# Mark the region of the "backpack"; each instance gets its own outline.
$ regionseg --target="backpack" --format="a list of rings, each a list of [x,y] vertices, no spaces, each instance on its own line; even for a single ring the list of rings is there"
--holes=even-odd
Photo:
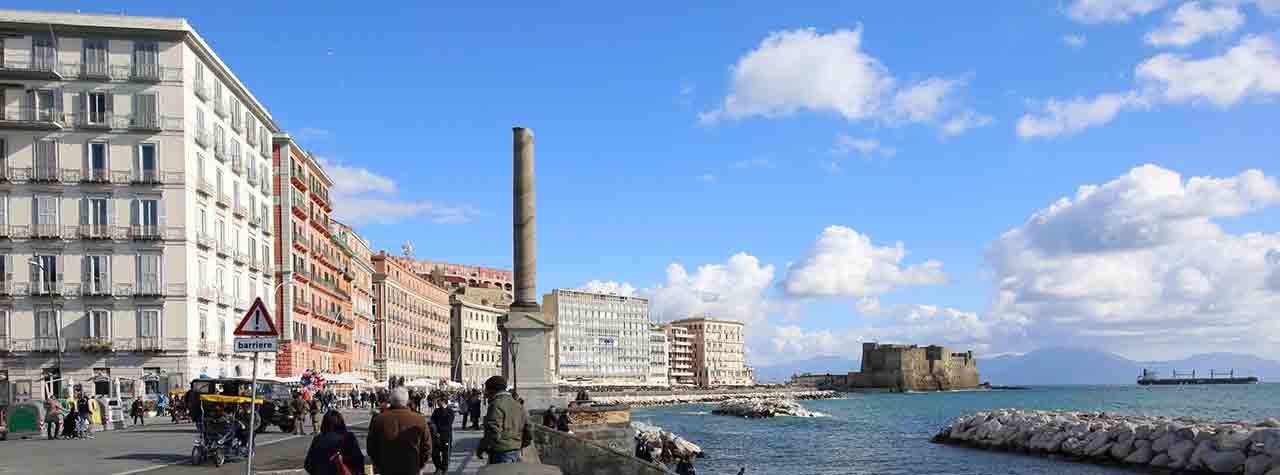
[[[342,452],[346,442],[346,437],[352,437],[351,433],[347,432],[343,440],[339,443],[337,447],[329,458],[329,461],[334,465],[336,473],[339,475],[355,475],[347,464]]]

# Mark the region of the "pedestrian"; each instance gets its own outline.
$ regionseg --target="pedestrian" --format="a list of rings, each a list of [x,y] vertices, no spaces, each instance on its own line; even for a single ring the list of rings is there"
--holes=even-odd
[[[144,412],[144,405],[141,398],[135,398],[131,405],[130,411],[131,423],[135,425],[145,425],[143,414]]]
[[[78,415],[78,424],[77,428],[83,438],[93,438],[92,433],[92,412],[90,400],[87,396],[82,393],[76,402],[76,407]]]
[[[45,421],[46,429],[46,435],[49,440],[54,440],[60,438],[64,414],[61,404],[54,398],[50,397],[45,401],[46,409]]]
[[[156,416],[163,416],[168,409],[168,399],[165,394],[162,393],[157,396],[156,411],[157,412]],[[175,420],[176,423],[176,417]]]
[[[309,475],[351,475],[364,473],[364,458],[355,435],[348,431],[345,420],[337,410],[326,413],[320,427],[320,433],[313,438],[304,462],[304,468]]]
[[[94,402],[99,409],[101,423],[102,425],[102,431],[106,432],[109,428],[111,412],[107,404],[103,403],[103,399],[95,399]]]
[[[468,417],[471,413],[470,408],[470,396],[469,394],[465,396],[459,396],[461,401],[459,404],[459,408],[462,413],[462,420],[461,427],[464,431],[467,427]]]
[[[438,474],[447,474],[452,443],[452,433],[455,414],[448,406],[446,397],[442,396],[436,400],[436,407],[429,418],[435,430],[433,435],[432,458]]]
[[[369,456],[377,472],[383,475],[418,475],[430,456],[432,443],[431,435],[424,417],[408,409],[409,395],[405,387],[396,387],[389,395],[390,409],[374,417],[370,423],[366,448]]]
[[[487,454],[490,464],[521,462],[521,449],[525,446],[526,434],[529,430],[524,409],[507,390],[506,380],[501,376],[491,376],[485,383],[485,396],[489,401],[489,408],[484,423],[484,435],[476,452],[477,456],[482,458]]]
[[[295,392],[289,404],[289,408],[294,417],[294,435],[305,435],[304,419],[307,413],[307,406],[303,400],[300,392]]]
[[[197,388],[194,387],[188,391],[184,397],[183,402],[187,409],[188,413],[195,425],[198,434],[203,433],[203,407],[200,400],[201,394]]]
[[[570,431],[570,422],[567,409],[559,412],[556,428],[557,430],[562,432],[569,433]]]
[[[307,407],[310,417],[311,425],[314,433],[318,433],[318,429],[320,409],[316,394],[312,396]]]
[[[468,409],[470,413],[472,428],[472,430],[479,430],[482,400],[479,392],[473,391],[468,405]]]
[[[550,428],[554,428],[556,425],[555,410],[555,406],[550,406],[543,414],[542,418],[542,422],[543,426]]]

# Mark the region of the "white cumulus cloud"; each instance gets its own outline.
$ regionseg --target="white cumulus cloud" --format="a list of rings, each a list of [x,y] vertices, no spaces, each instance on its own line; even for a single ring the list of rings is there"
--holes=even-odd
[[[424,218],[438,224],[458,224],[470,222],[480,212],[471,206],[445,203],[427,200],[402,200],[397,195],[398,188],[394,179],[374,172],[366,168],[347,165],[333,160],[319,158],[320,165],[334,182],[331,192],[333,202],[335,218],[352,225],[371,223],[390,224],[413,218]]]
[[[1135,18],[1145,15],[1163,7],[1167,1],[1163,0],[1074,0],[1066,7],[1068,16],[1081,23],[1092,24],[1108,22],[1127,22]]]
[[[1084,47],[1087,43],[1087,39],[1084,35],[1074,34],[1071,34],[1062,36],[1062,42],[1066,45],[1070,47],[1078,49]]]
[[[1201,2],[1193,1],[1179,6],[1170,16],[1163,26],[1146,34],[1144,39],[1149,44],[1155,46],[1170,46],[1183,47],[1193,44],[1206,37],[1230,33],[1240,28],[1246,19],[1236,6],[1228,5],[1213,6],[1206,8]]]
[[[1115,350],[1141,348],[1146,352],[1181,354],[1230,347],[1274,355],[1280,336],[1273,331],[1279,324],[1273,310],[1280,302],[1280,292],[1266,281],[1275,269],[1273,253],[1280,245],[1280,234],[1255,233],[1231,234],[1222,229],[1214,219],[1249,214],[1280,203],[1280,188],[1275,179],[1253,169],[1231,177],[1182,177],[1179,173],[1148,164],[1104,184],[1080,186],[1074,197],[1065,197],[1034,213],[1026,223],[1003,234],[989,249],[986,257],[993,270],[994,292],[991,311],[998,321],[1023,322],[1024,345],[1086,345]]]
[[[793,296],[843,296],[858,297],[879,295],[903,286],[940,284],[946,282],[947,278],[940,261],[930,260],[917,264],[903,266],[902,262],[907,254],[903,243],[899,242],[887,247],[879,247],[873,244],[870,237],[846,226],[830,226],[822,232],[804,260],[799,263],[788,266],[782,287],[787,294]]]
[[[874,155],[878,155],[886,157],[890,157],[896,154],[896,148],[883,146],[878,140],[869,138],[859,138],[844,134],[838,134],[834,145],[831,150],[832,154],[845,155],[852,153],[856,153],[868,158]]]
[[[850,121],[873,120],[889,124],[908,123],[936,123],[946,120],[956,107],[952,104],[956,89],[963,85],[963,80],[932,78],[901,86],[881,61],[862,50],[862,31],[861,27],[851,30],[838,30],[824,35],[812,28],[772,32],[753,50],[744,55],[732,68],[730,91],[717,109],[701,113],[698,120],[705,125],[724,120],[737,120],[753,117],[777,118],[791,116],[803,110],[835,113]]]
[[[1163,53],[1150,58],[1136,67],[1135,74],[1138,83],[1136,89],[1122,93],[1103,94],[1093,98],[1051,99],[1044,101],[1041,110],[1024,115],[1017,123],[1016,132],[1022,139],[1049,138],[1071,134],[1109,122],[1124,110],[1145,109],[1167,104],[1209,104],[1225,109],[1247,100],[1272,100],[1280,96],[1280,51],[1272,39],[1261,36],[1248,36],[1220,55],[1197,59],[1171,53]]]
[[[627,282],[590,280],[578,288],[590,292],[624,296],[637,296],[637,289]]]
[[[651,301],[651,314],[656,318],[667,320],[706,315],[716,318],[735,320],[750,323],[763,323],[771,306],[764,293],[774,279],[774,265],[763,265],[758,258],[741,251],[722,263],[701,265],[691,273],[680,263],[672,263],[667,266],[665,281],[643,292]]]

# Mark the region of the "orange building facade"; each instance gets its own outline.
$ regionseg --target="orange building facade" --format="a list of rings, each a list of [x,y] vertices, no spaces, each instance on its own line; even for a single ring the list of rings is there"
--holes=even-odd
[[[450,325],[450,307],[448,291],[431,283],[383,251],[373,256],[374,338],[375,342],[374,369],[376,379],[385,380],[389,377],[403,377],[407,380],[423,378],[436,381],[449,379],[451,370]]]
[[[374,345],[374,328],[372,283],[374,270],[372,266],[372,251],[369,242],[357,234],[353,228],[335,220],[335,240],[342,249],[348,260],[348,270],[353,274],[351,298],[352,311],[355,322],[352,332],[352,364],[354,372],[366,380],[372,381],[376,378],[373,369]]]
[[[282,377],[298,376],[308,369],[335,374],[353,371],[352,338],[355,322],[352,310],[352,287],[355,276],[351,268],[351,257],[335,239],[338,229],[330,215],[333,208],[328,193],[333,184],[315,159],[288,136],[281,134],[274,138],[272,146],[275,229],[276,283],[283,286],[276,296],[275,319],[282,336],[276,362],[276,374]]]

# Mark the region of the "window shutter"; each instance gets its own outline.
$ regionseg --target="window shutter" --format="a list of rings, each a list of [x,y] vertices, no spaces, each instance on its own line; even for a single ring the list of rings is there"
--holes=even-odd
[[[131,211],[130,226],[137,226],[141,224],[140,215],[140,203],[138,199],[132,199],[131,202]]]
[[[29,271],[29,282],[34,286],[40,285],[40,272],[39,267],[32,263],[28,263]],[[39,257],[35,255],[34,259],[39,259]]]
[[[89,122],[87,113],[88,111],[88,103],[89,93],[86,91],[77,94],[78,111],[78,122],[84,124]]]
[[[92,312],[86,310],[83,315],[84,315],[84,321],[87,323],[88,329],[86,333],[89,337],[96,337],[95,331],[95,327],[93,319]]]
[[[59,116],[60,116],[64,113],[63,100],[63,95],[64,93],[62,89],[56,89],[54,92],[55,95],[54,100],[54,109],[55,115],[54,120],[59,120]]]
[[[104,224],[110,225],[114,225],[115,221],[114,214],[114,202],[116,201],[109,197],[104,201],[106,201],[107,211],[107,222]]]
[[[114,114],[114,94],[109,91],[105,93],[105,108],[104,112],[108,123],[112,123],[112,117]],[[114,127],[114,124],[111,125]]]
[[[80,198],[80,224],[83,226],[89,224],[89,212],[90,202],[88,198]]]
[[[103,266],[102,274],[103,276],[102,280],[105,290],[109,291],[112,285],[111,274],[111,262],[112,258],[109,254],[101,257],[101,263]]]
[[[158,215],[157,220],[157,225],[162,228],[165,226],[166,220],[164,201],[163,199],[156,199],[155,201]]]
[[[64,274],[65,265],[64,267],[65,257],[62,255],[58,255],[56,258],[56,264],[55,268],[56,274],[56,282],[59,283],[65,282],[63,272]]]
[[[31,222],[33,227],[40,224],[40,216],[44,208],[44,200],[48,198],[37,197],[36,195],[33,199],[33,204],[31,208],[32,214],[32,218]]]

